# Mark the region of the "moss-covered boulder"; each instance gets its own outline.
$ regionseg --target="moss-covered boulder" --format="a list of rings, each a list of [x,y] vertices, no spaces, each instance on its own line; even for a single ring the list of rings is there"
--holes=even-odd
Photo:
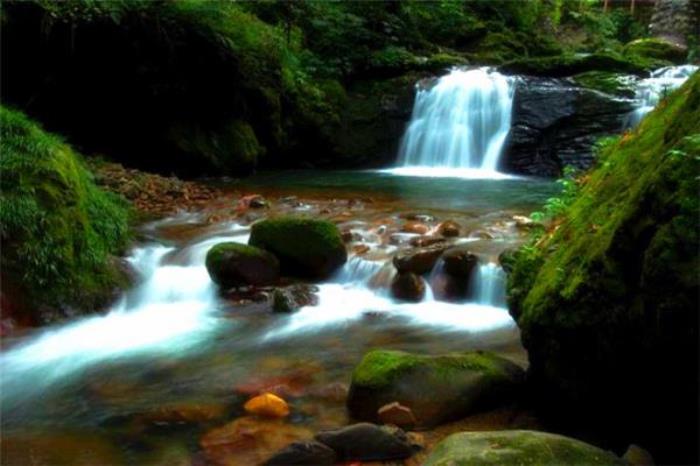
[[[635,55],[623,55],[611,52],[588,54],[573,54],[569,53],[565,54],[543,57],[515,59],[501,66],[500,70],[509,73],[525,74],[534,76],[563,77],[591,71],[603,71],[634,74],[643,75],[656,68],[669,64],[663,61],[648,59]]]
[[[339,231],[336,225],[330,221],[291,216],[283,216],[264,220],[253,225],[250,237],[249,244],[269,251],[279,259],[282,273],[286,275],[305,278],[322,279],[327,278],[347,261],[347,253]]]
[[[453,353],[435,356],[419,355],[404,352],[378,349],[368,352],[353,372],[347,404],[351,414],[356,419],[376,422],[379,408],[389,403],[397,402],[411,409],[416,418],[418,426],[431,426],[459,418],[492,407],[499,402],[508,401],[514,394],[522,380],[524,372],[520,367],[505,359],[486,352]]]
[[[541,466],[578,465],[582,466],[601,465],[626,465],[625,461],[611,453],[594,446],[572,438],[543,432],[519,430],[512,431],[478,432],[464,432],[452,434],[437,445],[425,461],[424,466],[473,466],[490,465],[499,466],[516,465],[521,466],[526,465]]]
[[[695,74],[678,90],[665,99],[631,132],[603,147],[597,166],[585,179],[576,198],[556,222],[558,229],[546,233],[537,243],[520,250],[511,262],[508,289],[510,308],[516,318],[531,362],[530,372],[544,406],[551,408],[554,416],[566,411],[565,419],[583,428],[586,419],[599,434],[602,430],[628,444],[633,440],[646,446],[665,463],[697,463],[698,361],[698,318],[700,254],[700,177],[700,74]]]
[[[688,51],[687,47],[672,43],[661,38],[644,38],[635,40],[625,45],[623,51],[626,56],[638,56],[646,59],[667,61],[676,64],[681,64],[685,62],[687,57]]]
[[[635,96],[636,88],[636,77],[625,74],[605,71],[590,71],[575,75],[572,79],[579,86],[617,96],[631,98]]]
[[[233,242],[228,242],[215,245],[208,252],[206,258],[206,267],[210,276],[215,283],[224,289],[244,285],[267,285],[275,283],[279,277],[279,263],[275,256],[264,250],[255,247]]]
[[[60,317],[75,310],[95,311],[107,305],[115,296],[115,290],[129,283],[124,269],[118,266],[113,256],[124,251],[128,238],[128,204],[123,199],[98,189],[80,156],[57,136],[48,133],[20,112],[0,107],[0,172],[0,237],[2,241],[2,293],[20,315],[14,317],[36,323]]]

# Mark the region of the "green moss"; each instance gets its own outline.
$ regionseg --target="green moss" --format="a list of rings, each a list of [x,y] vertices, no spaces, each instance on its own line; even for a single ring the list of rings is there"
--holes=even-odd
[[[653,69],[662,66],[667,63],[656,60],[651,60],[636,56],[625,56],[609,51],[591,54],[565,54],[547,57],[517,59],[505,64],[501,67],[503,71],[541,76],[564,77],[591,71],[604,71],[637,74],[644,74]]]
[[[635,94],[635,82],[628,76],[617,73],[605,71],[590,71],[584,73],[578,74],[573,77],[574,82],[580,86],[600,91],[609,94],[624,97],[632,98]]]
[[[245,285],[264,285],[272,283],[277,279],[279,272],[279,263],[273,255],[262,249],[251,246],[233,242],[225,242],[213,246],[207,253],[205,263],[208,272],[215,283],[224,288]]]
[[[501,370],[493,354],[480,352],[456,353],[437,356],[420,355],[399,351],[375,349],[367,353],[353,372],[352,380],[354,384],[362,386],[377,387],[388,385],[415,368],[420,368],[433,371],[436,376],[448,380],[452,373],[467,370],[477,371],[482,373],[495,375]]]
[[[284,273],[295,276],[305,276],[315,278],[326,278],[346,261],[347,255],[340,233],[336,225],[329,221],[300,217],[284,216],[264,220],[254,224],[251,230],[249,244],[270,251],[279,259]]]
[[[585,181],[574,201],[555,222],[558,227],[545,233],[537,242],[520,250],[508,282],[510,307],[521,329],[523,341],[530,354],[532,374],[544,393],[553,400],[573,402],[588,414],[604,411],[611,421],[641,432],[651,439],[659,439],[658,426],[668,424],[664,413],[679,411],[663,406],[641,416],[635,408],[648,397],[660,397],[677,406],[697,406],[697,379],[682,368],[697,366],[697,310],[699,257],[700,201],[698,197],[700,164],[700,74],[693,75],[686,84],[661,102],[635,129],[603,147],[596,169],[584,177]],[[689,419],[672,423],[680,427],[675,433],[687,431],[682,422],[698,426]],[[655,381],[649,381],[645,374],[656,373]]]
[[[645,59],[666,61],[670,63],[679,64],[686,62],[687,56],[687,49],[659,38],[645,38],[635,40],[625,45],[623,51],[626,56],[637,56]]]
[[[622,459],[609,452],[575,439],[543,432],[514,430],[515,431],[483,432],[465,432],[453,434],[437,444],[424,464],[428,466],[467,466],[476,464],[483,465],[583,465],[621,465],[626,464]]]
[[[111,255],[119,253],[125,248],[128,237],[128,207],[124,200],[97,188],[79,156],[58,137],[45,132],[21,113],[2,107],[0,111],[2,141],[0,212],[3,260],[3,276],[21,287],[30,298],[33,307],[40,305],[76,307],[86,309],[103,304],[113,287],[124,283],[125,278],[110,260]]]

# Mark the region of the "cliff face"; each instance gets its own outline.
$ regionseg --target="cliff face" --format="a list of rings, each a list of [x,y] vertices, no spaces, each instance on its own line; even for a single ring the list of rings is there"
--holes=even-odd
[[[699,178],[700,168],[700,74],[695,74],[686,84],[658,106],[634,132],[626,134],[603,150],[596,168],[584,178],[583,188],[565,213],[539,241],[517,252],[508,287],[510,307],[521,329],[523,342],[530,354],[532,386],[548,408],[577,428],[595,423],[594,431],[624,443],[635,442],[650,448],[661,462],[684,463],[697,462],[698,312],[700,258],[698,252],[700,224]]]

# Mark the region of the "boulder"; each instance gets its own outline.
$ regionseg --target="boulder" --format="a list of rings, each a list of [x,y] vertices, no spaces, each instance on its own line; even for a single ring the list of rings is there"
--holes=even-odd
[[[379,408],[389,403],[396,402],[411,409],[416,418],[417,426],[431,426],[463,417],[492,407],[500,402],[507,401],[523,381],[524,372],[520,367],[505,359],[490,353],[482,352],[452,353],[435,356],[418,355],[404,352],[378,349],[368,352],[353,372],[347,404],[353,418],[365,421],[377,421]]]
[[[401,231],[407,233],[412,233],[416,234],[423,235],[427,234],[430,230],[429,226],[423,223],[416,221],[408,221],[401,227]]]
[[[409,429],[416,425],[416,420],[411,409],[397,402],[393,402],[383,406],[378,411],[378,419],[384,424],[391,424],[405,429]]]
[[[215,283],[223,288],[228,288],[245,285],[268,285],[276,282],[279,277],[279,263],[275,256],[264,250],[250,246],[232,242],[217,244],[209,250],[206,257],[206,266],[210,276]]]
[[[399,273],[412,273],[420,275],[430,272],[441,255],[447,249],[448,245],[439,242],[429,246],[400,250],[393,259],[393,263]]]
[[[276,288],[272,294],[272,308],[274,312],[285,313],[296,312],[300,307],[318,305],[318,296],[314,293],[318,292],[318,288],[312,285],[302,284],[296,284],[285,288]]]
[[[398,273],[393,279],[391,283],[391,293],[393,297],[402,301],[419,302],[424,298],[426,287],[424,280],[419,276],[408,271],[407,273]]]
[[[468,279],[471,277],[474,269],[478,266],[479,258],[474,254],[465,246],[460,246],[451,248],[444,252],[442,259],[444,263],[444,269],[450,276]]]
[[[631,56],[635,55],[654,60],[661,60],[678,65],[686,63],[688,52],[688,48],[681,44],[671,42],[662,38],[643,38],[632,41],[625,45],[623,51],[626,55]]]
[[[260,221],[252,226],[249,244],[267,250],[276,256],[280,262],[282,272],[286,275],[317,279],[327,278],[347,261],[347,252],[339,231],[335,224],[329,221],[293,216],[283,216]]]
[[[276,453],[264,463],[267,466],[307,465],[316,465],[320,466],[327,465],[332,465],[336,463],[336,454],[334,450],[324,444],[314,440],[293,442]]]
[[[627,449],[624,454],[622,458],[627,462],[629,466],[655,466],[656,463],[650,453],[646,450],[632,443]]]
[[[447,238],[451,237],[455,237],[459,236],[461,228],[457,222],[451,220],[447,220],[443,222],[438,226],[438,233],[442,236]]]
[[[506,171],[539,176],[560,176],[564,167],[568,165],[585,169],[592,165],[594,158],[594,143],[602,137],[616,135],[622,130],[634,105],[634,101],[585,87],[573,80],[523,76],[520,80],[514,94],[512,124],[502,164]]]
[[[441,301],[454,302],[463,302],[469,297],[471,289],[470,284],[471,280],[449,274],[443,268],[437,272],[430,275],[430,285],[434,299]]]
[[[607,451],[575,439],[549,433],[523,430],[476,432],[462,432],[453,434],[437,444],[425,462],[423,466],[467,466],[490,465],[498,466],[519,465],[557,466],[562,465],[622,465],[626,464],[622,459]]]
[[[412,442],[403,430],[393,427],[376,425],[369,423],[359,423],[337,429],[321,432],[315,436],[316,440],[328,446],[334,450],[341,461],[378,461],[408,458],[414,454],[416,450]]]

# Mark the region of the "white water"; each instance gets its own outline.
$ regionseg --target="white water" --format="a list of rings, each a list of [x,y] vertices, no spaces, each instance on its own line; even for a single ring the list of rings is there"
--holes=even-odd
[[[364,260],[358,257],[353,257],[348,261],[332,283],[319,285],[319,305],[304,307],[287,318],[287,322],[267,332],[263,339],[283,338],[302,332],[318,331],[326,327],[348,324],[362,318],[369,313],[390,318],[398,317],[414,325],[432,327],[444,331],[467,332],[483,332],[504,329],[513,329],[515,325],[505,305],[505,288],[504,273],[500,267],[491,263],[480,265],[475,282],[476,290],[476,300],[468,303],[451,303],[435,300],[428,284],[424,300],[418,303],[400,303],[393,300],[385,289],[375,290],[367,287],[367,283],[382,267],[383,263]]]
[[[390,172],[399,174],[427,176],[452,176],[486,178],[498,178],[505,177],[497,171],[499,159],[510,129],[515,80],[485,68],[468,70],[453,69],[448,75],[442,76],[431,89],[418,89],[411,119],[401,143],[397,167]]]
[[[633,127],[639,124],[639,123],[645,115],[655,108],[661,98],[673,90],[681,86],[700,67],[692,65],[684,65],[680,66],[673,66],[661,68],[653,72],[650,77],[639,81],[637,87],[635,98],[638,106],[630,115],[628,121],[628,126]]]

